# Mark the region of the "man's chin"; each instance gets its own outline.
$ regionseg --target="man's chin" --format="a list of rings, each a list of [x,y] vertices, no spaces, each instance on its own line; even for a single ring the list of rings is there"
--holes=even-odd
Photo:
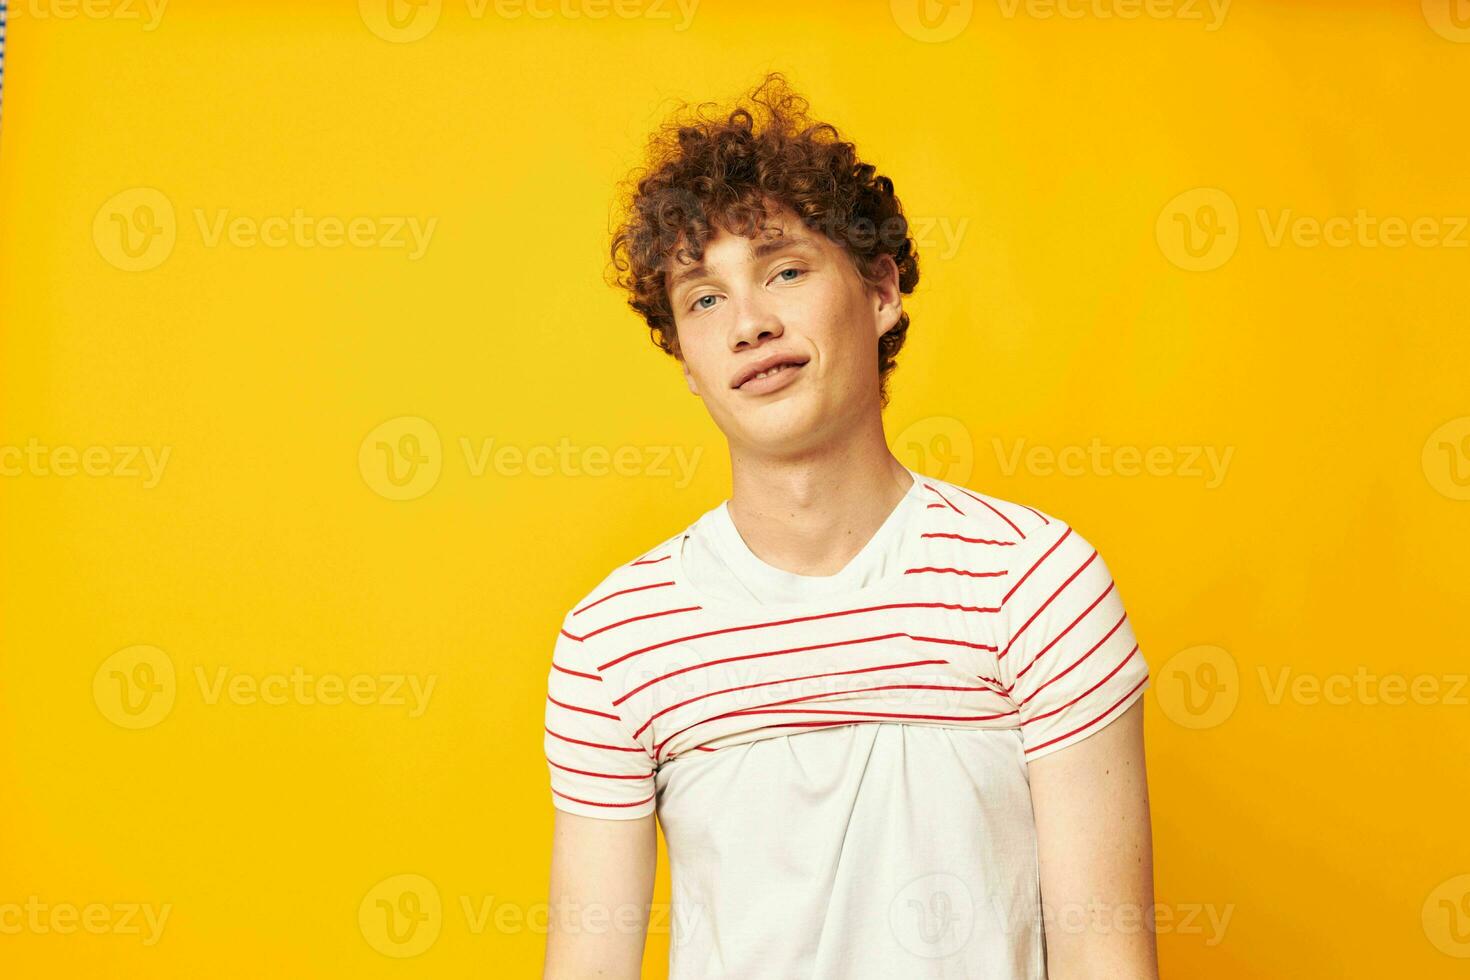
[[[732,406],[731,417],[734,433],[726,429],[726,437],[750,446],[774,449],[799,447],[817,442],[827,420],[821,412],[806,398],[778,400]]]

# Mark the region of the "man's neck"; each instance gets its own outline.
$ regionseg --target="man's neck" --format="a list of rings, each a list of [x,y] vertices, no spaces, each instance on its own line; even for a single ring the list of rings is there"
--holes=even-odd
[[[837,574],[869,542],[911,488],[913,480],[907,468],[893,456],[880,435],[863,447],[851,446],[813,456],[790,459],[732,455],[732,492],[728,505],[729,515],[749,549],[765,563],[792,573],[817,576]]]

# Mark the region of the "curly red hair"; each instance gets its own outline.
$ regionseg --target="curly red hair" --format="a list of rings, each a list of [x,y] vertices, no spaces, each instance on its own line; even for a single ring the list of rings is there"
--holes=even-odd
[[[670,118],[648,139],[647,162],[621,183],[620,222],[611,239],[612,282],[629,293],[629,305],[645,319],[654,344],[675,358],[681,357],[675,323],[666,288],[666,272],[674,262],[699,261],[716,225],[748,237],[763,227],[774,207],[787,206],[810,228],[822,232],[844,249],[860,277],[871,286],[881,279],[876,260],[888,254],[897,266],[901,294],[911,293],[920,279],[916,249],[892,181],[858,158],[854,143],[842,140],[835,126],[808,118],[809,102],[791,90],[782,72],[770,72],[750,94],[747,102],[722,111],[713,103],[700,103],[691,119]],[[888,403],[887,381],[906,338],[910,318],[906,312],[876,343],[881,406]],[[713,106],[718,113],[711,119],[705,111]]]

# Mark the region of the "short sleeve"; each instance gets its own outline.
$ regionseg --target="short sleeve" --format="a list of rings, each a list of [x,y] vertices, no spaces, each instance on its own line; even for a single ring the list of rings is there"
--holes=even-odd
[[[1065,522],[1054,519],[1031,535],[1013,557],[1001,613],[1003,644],[997,654],[999,677],[1018,709],[1024,754],[1028,763],[1087,738],[1120,716],[1148,688],[1150,675],[1111,572],[1096,549]]]
[[[655,811],[654,762],[645,749],[634,740],[611,702],[601,675],[586,659],[581,643],[567,635],[564,622],[554,647],[547,685],[544,749],[549,771],[552,802],[559,809],[579,815],[615,819],[636,819]]]

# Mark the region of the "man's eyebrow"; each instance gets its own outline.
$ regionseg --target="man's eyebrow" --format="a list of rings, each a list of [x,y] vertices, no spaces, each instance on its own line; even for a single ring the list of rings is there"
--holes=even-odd
[[[796,250],[817,252],[816,246],[810,239],[802,237],[792,237],[778,236],[751,246],[748,250],[753,259],[761,259],[773,253],[785,250]],[[708,274],[708,268],[701,262],[678,272],[669,282],[668,291],[672,294],[678,286],[692,279],[702,278]]]

